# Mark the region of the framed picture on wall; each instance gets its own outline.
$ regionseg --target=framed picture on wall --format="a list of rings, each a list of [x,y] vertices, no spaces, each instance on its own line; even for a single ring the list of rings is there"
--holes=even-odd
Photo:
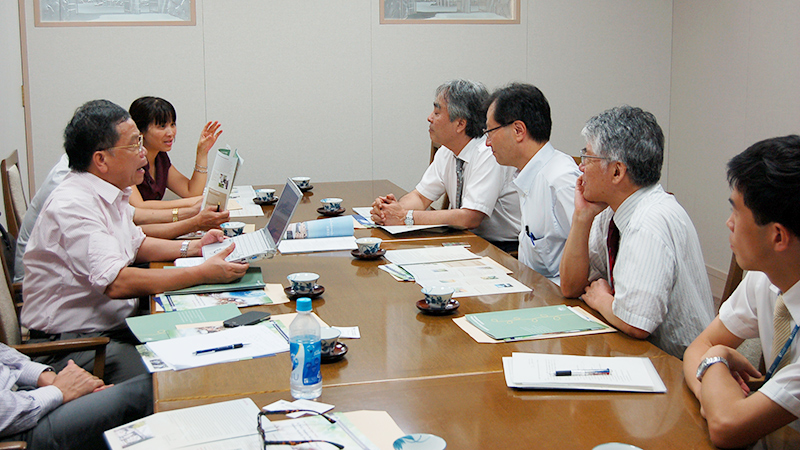
[[[520,0],[429,0],[425,1],[409,0],[380,0],[380,24],[461,23],[508,24],[520,24]]]
[[[34,23],[36,27],[61,26],[121,26],[196,25],[196,0],[35,0],[34,11]]]

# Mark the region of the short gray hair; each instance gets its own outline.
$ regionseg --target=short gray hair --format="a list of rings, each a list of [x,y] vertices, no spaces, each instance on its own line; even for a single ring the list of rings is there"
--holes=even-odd
[[[654,115],[639,108],[625,105],[613,108],[589,119],[581,133],[587,143],[591,143],[595,154],[624,163],[634,184],[641,187],[653,185],[660,179],[664,148],[664,136],[661,128],[658,124]]]
[[[447,103],[449,118],[451,122],[458,119],[465,119],[467,122],[465,133],[471,138],[477,138],[482,136],[486,120],[486,111],[484,103],[489,98],[489,93],[486,87],[482,83],[461,79],[451,80],[439,86],[436,91],[436,98],[442,97]]]

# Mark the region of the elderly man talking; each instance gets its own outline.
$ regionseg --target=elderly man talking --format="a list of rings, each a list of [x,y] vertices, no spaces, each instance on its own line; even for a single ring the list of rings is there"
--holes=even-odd
[[[131,186],[141,182],[147,161],[143,150],[141,134],[125,109],[107,100],[89,101],[78,109],[64,131],[65,148],[72,171],[48,198],[33,229],[24,258],[25,267],[24,302],[20,322],[30,330],[31,340],[56,340],[93,336],[108,336],[111,340],[107,350],[105,383],[117,383],[147,372],[134,346],[138,343],[124,321],[137,310],[138,297],[203,283],[229,282],[243,276],[249,266],[224,261],[232,247],[196,267],[169,269],[146,269],[131,267],[132,263],[173,260],[179,257],[200,255],[202,246],[223,240],[220,230],[211,230],[200,240],[179,242],[148,237],[132,222],[133,209],[128,202]],[[90,352],[77,352],[38,361],[52,366],[60,372],[71,358],[79,367],[90,368],[94,358]]]

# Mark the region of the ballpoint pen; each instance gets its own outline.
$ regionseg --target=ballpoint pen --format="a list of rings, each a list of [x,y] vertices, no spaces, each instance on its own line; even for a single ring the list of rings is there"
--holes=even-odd
[[[225,346],[214,348],[199,350],[193,352],[194,355],[204,354],[208,353],[212,353],[229,350],[241,348],[246,345],[250,345],[247,343],[236,343],[238,344],[233,344]]]
[[[563,370],[559,370],[555,372],[555,376],[572,376],[595,375],[610,375],[610,369],[583,369]]]

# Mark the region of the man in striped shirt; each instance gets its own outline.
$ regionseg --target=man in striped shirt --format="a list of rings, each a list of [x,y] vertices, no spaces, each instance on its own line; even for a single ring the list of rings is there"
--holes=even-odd
[[[697,233],[688,215],[671,194],[665,192],[658,182],[663,161],[664,135],[653,115],[638,108],[623,106],[606,111],[589,120],[582,131],[587,146],[582,152],[581,174],[575,188],[575,209],[560,268],[562,293],[568,297],[580,297],[615,327],[635,338],[647,339],[671,355],[681,358],[686,348],[713,319],[713,300]]]

